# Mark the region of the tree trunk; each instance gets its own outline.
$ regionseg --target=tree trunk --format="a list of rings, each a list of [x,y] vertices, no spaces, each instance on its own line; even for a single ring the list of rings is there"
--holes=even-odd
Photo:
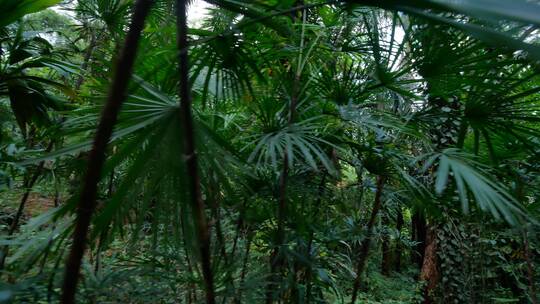
[[[266,303],[271,304],[273,301],[273,295],[277,287],[280,275],[278,274],[281,270],[283,261],[281,255],[281,251],[280,249],[285,240],[285,228],[287,204],[286,190],[289,167],[287,154],[286,151],[283,157],[284,161],[282,173],[281,172],[278,188],[279,186],[278,209],[278,224],[276,236],[276,243],[270,257],[270,281],[267,287],[266,296]]]
[[[402,244],[401,235],[404,222],[402,209],[400,207],[397,214],[396,224],[396,228],[398,232],[399,237],[396,243],[395,247],[395,251],[394,255],[395,259],[395,271],[397,272],[401,272],[401,262],[402,252],[403,248],[401,244]]]
[[[414,247],[414,250],[411,255],[413,263],[417,264],[419,270],[421,269],[423,264],[424,256],[426,245],[426,240],[427,232],[426,221],[424,215],[420,211],[416,211],[412,216],[413,242],[417,242]]]
[[[536,290],[534,276],[535,278],[534,272],[534,268],[530,255],[530,247],[527,233],[526,229],[523,233],[524,245],[525,260],[527,265],[527,276],[529,283],[529,296],[532,304],[537,304]]]
[[[96,36],[93,32],[91,35],[91,40],[87,49],[84,56],[82,65],[81,66],[81,70],[83,73],[87,71],[89,64],[93,54],[94,50],[97,45],[97,41]],[[75,85],[75,90],[79,90],[82,85],[84,81],[84,76],[81,74],[77,80],[76,84]]]
[[[357,295],[360,285],[362,273],[365,267],[369,253],[373,227],[374,227],[377,216],[382,204],[382,193],[385,181],[385,177],[381,176],[377,176],[377,185],[374,202],[371,214],[367,226],[365,239],[363,240],[361,248],[359,254],[357,267],[356,276],[353,287],[351,299],[351,304],[354,304],[356,301]]]
[[[217,241],[217,249],[221,257],[221,260],[214,261],[218,268],[222,260],[228,266],[229,260],[228,255],[226,251],[225,239],[221,223],[221,215],[220,208],[218,192],[219,194],[219,188],[215,189],[212,184],[214,183],[213,178],[213,174],[211,171],[209,175],[211,180],[208,186],[208,196],[211,202],[210,203],[211,213],[213,218],[213,222],[215,226],[215,233]]]
[[[41,172],[42,166],[40,165],[37,170],[29,180],[28,175],[26,175],[24,179],[23,186],[26,190],[22,197],[17,211],[8,231],[8,236],[12,236],[18,227],[21,218],[22,218],[26,204],[28,200],[31,190],[34,184],[37,180]],[[0,253],[0,270],[4,270],[5,261],[9,253],[9,246],[5,245]]]
[[[287,203],[287,187],[289,171],[289,164],[287,152],[285,150],[283,157],[283,166],[279,181],[278,214],[278,224],[276,238],[276,245],[270,256],[270,265],[271,281],[268,285],[266,295],[266,303],[269,304],[273,302],[273,294],[279,277],[278,273],[282,269],[283,260],[280,254],[280,248],[283,244],[285,240],[285,230]],[[300,70],[299,68],[297,73],[295,73],[291,91],[291,99],[289,107],[289,117],[288,124],[289,126],[293,124],[295,120],[299,89],[301,79]]]
[[[420,280],[426,282],[426,285],[424,291],[424,304],[429,304],[434,303],[433,298],[433,293],[436,287],[439,280],[438,264],[437,257],[437,231],[435,227],[431,225],[429,225],[427,233],[426,244],[423,263],[420,276]]]
[[[324,194],[324,187],[328,173],[325,171],[322,176],[321,181],[318,188],[318,194],[315,207],[315,211],[312,217],[312,219],[316,221],[319,213],[321,209],[317,206],[321,206],[322,199]],[[304,280],[306,288],[305,303],[308,304],[311,300],[312,283],[313,271],[312,267],[308,266],[309,267],[306,271],[305,280]],[[312,230],[309,237],[307,246],[306,251],[309,261],[311,261],[311,253],[313,245],[314,237],[314,231]]]
[[[179,89],[180,101],[180,109],[184,133],[184,156],[186,163],[190,193],[191,205],[194,212],[194,218],[196,226],[197,239],[200,253],[202,271],[205,284],[206,294],[206,304],[215,304],[214,284],[211,263],[210,234],[205,212],[205,206],[202,196],[196,148],[195,149],[194,129],[191,105],[192,107],[191,90],[189,80],[189,60],[188,56],[187,23],[187,1],[177,0],[177,43],[179,64],[180,82]]]
[[[15,217],[12,222],[8,231],[8,236],[12,236],[18,228],[21,217],[22,218],[26,204],[28,200],[31,191],[34,185],[37,181],[43,170],[45,162],[41,161],[38,166],[38,167],[30,179],[25,178],[23,185],[25,192],[22,197]],[[0,253],[0,270],[3,270],[5,265],[5,261],[9,253],[9,246],[5,245]],[[46,149],[46,152],[50,152],[52,149],[55,142],[51,141]]]
[[[66,263],[64,281],[62,289],[61,304],[74,304],[81,263],[86,246],[87,236],[92,216],[96,206],[97,188],[105,158],[105,150],[110,138],[122,104],[125,98],[126,92],[132,72],[141,32],[147,15],[153,1],[149,0],[138,0],[135,5],[134,12],[129,31],[127,35],[122,53],[118,61],[108,98],[102,113],[88,161],[88,165],[77,211],[72,247]]]
[[[382,244],[382,253],[381,270],[381,274],[387,276],[390,274],[390,270],[392,265],[392,261],[390,243],[388,232],[389,231],[385,231],[383,235]],[[385,230],[387,230],[389,226],[389,220],[387,214],[383,215],[383,225],[385,226]]]
[[[252,241],[253,236],[251,231],[250,231],[248,227],[247,235],[247,239],[246,250],[244,256],[242,269],[241,271],[239,287],[238,292],[236,296],[235,301],[236,304],[240,304],[242,300],[242,289],[244,288],[245,276],[246,278],[248,268],[247,267],[249,259],[250,252]]]
[[[38,275],[42,274],[46,265],[46,263],[50,253],[52,245],[54,240],[52,235],[51,235],[47,244],[47,246],[42,261]],[[59,183],[56,177],[55,180],[55,190],[54,207],[56,208],[59,206],[60,198]],[[53,232],[56,228],[56,224],[53,224],[52,229]]]
[[[181,217],[180,219],[181,223],[182,241],[184,246],[183,247],[185,256],[185,260],[187,268],[188,273],[189,272],[190,276],[194,276],[194,271],[192,265],[189,252],[188,249],[190,247],[188,244],[186,234],[186,230],[185,226],[186,224],[183,218]],[[193,300],[196,304],[197,303],[197,299],[196,288],[195,283],[191,282],[190,282],[189,286],[189,290],[187,291],[186,302],[189,304],[193,303]]]
[[[244,226],[244,221],[245,213],[247,206],[247,198],[244,198],[241,209],[238,216],[237,221],[235,236],[233,241],[233,245],[231,251],[230,256],[233,257],[235,256],[237,247],[238,245],[238,241],[242,232],[242,231],[245,227]]]

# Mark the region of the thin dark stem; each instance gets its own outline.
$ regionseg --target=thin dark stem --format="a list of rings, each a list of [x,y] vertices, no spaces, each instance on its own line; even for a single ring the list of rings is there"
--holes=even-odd
[[[47,288],[47,303],[52,303],[52,297],[55,292],[54,289],[56,275],[62,261],[62,258],[67,247],[63,246],[61,250],[60,248],[62,247],[58,246],[56,250],[58,253],[58,257],[55,262],[52,273],[48,281]],[[59,245],[63,244],[62,243],[61,241]]]
[[[322,198],[323,198],[326,179],[328,173],[325,171],[322,176],[321,181],[318,188],[318,194],[315,207],[314,205],[315,211],[313,215],[312,219],[316,221],[318,216],[321,209],[320,207],[322,202]],[[306,293],[305,300],[306,304],[310,302],[311,299],[312,283],[311,283],[313,271],[310,266],[305,277]],[[307,256],[310,261],[311,259],[311,253],[313,245],[314,237],[314,230],[312,229],[310,233],[306,250]]]
[[[381,274],[388,276],[390,274],[391,262],[391,257],[390,238],[388,232],[385,231],[383,235],[382,236],[382,242],[381,247],[382,251],[381,270]],[[382,225],[386,227],[389,227],[390,223],[389,218],[387,214],[383,214],[382,217]]]
[[[283,167],[280,175],[278,187],[279,191],[278,200],[278,224],[276,238],[276,245],[270,256],[270,265],[271,281],[267,288],[266,299],[266,303],[268,304],[272,303],[275,284],[279,278],[278,273],[282,267],[283,259],[280,255],[280,249],[285,240],[285,229],[287,206],[287,187],[290,165],[288,159],[288,154],[285,150],[283,157]],[[295,73],[292,85],[288,124],[290,126],[294,123],[296,114],[301,76],[299,73]]]
[[[529,241],[528,238],[527,231],[524,231],[523,233],[525,258],[527,266],[527,275],[529,283],[529,287],[530,299],[532,304],[537,304],[536,289],[535,290],[534,272],[533,263],[531,262],[530,251]]]
[[[285,223],[287,204],[287,186],[289,171],[288,156],[286,152],[283,157],[284,161],[283,169],[279,181],[279,191],[278,214],[278,223],[277,232],[276,243],[278,247],[282,245],[284,241],[285,237]]]
[[[397,240],[395,250],[395,269],[397,272],[401,272],[402,254],[402,249],[403,251],[401,237],[403,225],[404,223],[403,212],[401,208],[399,208],[398,211],[396,221],[396,229],[400,237]]]
[[[194,274],[194,272],[188,250],[188,244],[186,234],[186,230],[185,226],[186,224],[182,217],[181,216],[180,222],[181,220],[181,230],[183,237],[183,248],[184,250],[186,263],[188,272],[189,272],[190,276]],[[187,294],[187,300],[186,302],[190,304],[194,301],[197,302],[197,297],[195,285],[192,281],[189,285],[189,290]]]
[[[373,208],[367,226],[366,235],[363,241],[359,254],[358,263],[356,273],[356,277],[354,282],[352,294],[350,303],[353,304],[355,303],[360,285],[362,274],[366,264],[369,253],[373,228],[378,214],[382,204],[382,195],[385,179],[386,178],[382,176],[378,176],[375,196]]]
[[[210,181],[208,188],[208,195],[211,201],[210,206],[215,226],[215,232],[218,243],[218,249],[222,259],[226,265],[228,265],[229,259],[226,250],[225,243],[225,239],[221,223],[221,215],[219,201],[219,188],[215,189]],[[208,174],[212,177],[210,178],[213,179],[213,173]],[[214,261],[218,266],[220,262]]]
[[[38,167],[30,179],[26,179],[24,183],[25,192],[22,197],[16,214],[10,227],[8,231],[8,236],[12,236],[18,228],[20,220],[23,216],[24,210],[32,189],[34,185],[37,181],[43,170],[45,162],[41,161],[38,166]],[[6,259],[9,253],[9,246],[4,246],[0,255],[0,270],[4,269]],[[46,152],[50,152],[55,142],[51,141],[46,149]]]
[[[247,204],[247,198],[244,198],[242,206],[238,216],[237,223],[236,231],[234,240],[230,255],[232,257],[234,257],[237,248],[238,240],[240,237],[241,232],[243,227],[244,227],[244,222],[245,212]]]
[[[245,280],[247,273],[248,268],[247,267],[249,259],[250,252],[252,241],[253,236],[252,232],[251,232],[248,227],[248,231],[246,232],[247,236],[247,240],[246,249],[244,256],[242,269],[241,271],[239,287],[238,292],[236,296],[235,303],[239,304],[240,302],[241,304],[242,295],[242,291]]]
[[[81,66],[81,70],[83,73],[87,71],[89,64],[93,54],[94,50],[97,45],[97,41],[95,33],[91,33],[91,39],[88,47],[85,53],[85,54],[82,65]],[[84,76],[80,75],[75,85],[75,90],[79,90],[82,85],[84,81]]]
[[[41,275],[42,274],[48,258],[51,248],[52,245],[54,240],[52,235],[51,233],[42,261],[39,272],[37,272]],[[60,198],[59,183],[57,179],[55,177],[55,191],[54,206],[55,208],[59,206]],[[56,224],[53,224],[52,229],[53,233],[54,232],[56,228]]]
[[[186,11],[187,1],[177,0],[177,44],[180,68],[179,70],[180,78],[179,92],[181,101],[180,106],[181,115],[184,133],[184,155],[186,162],[189,184],[191,204],[194,214],[196,225],[198,244],[200,252],[202,270],[206,291],[206,304],[215,304],[213,276],[211,265],[210,252],[210,234],[205,213],[205,206],[202,196],[198,169],[197,154],[195,150],[194,131],[191,104],[192,104],[189,79],[189,67],[187,31],[187,15]]]
[[[125,43],[117,62],[115,73],[106,103],[95,135],[92,149],[89,155],[88,164],[78,207],[72,246],[66,262],[64,280],[62,291],[61,303],[66,304],[75,303],[75,297],[81,264],[86,244],[91,218],[96,206],[97,188],[105,158],[105,151],[110,138],[122,104],[126,96],[126,92],[132,72],[142,29],[151,6],[153,0],[138,0],[135,5],[131,25],[126,37]]]

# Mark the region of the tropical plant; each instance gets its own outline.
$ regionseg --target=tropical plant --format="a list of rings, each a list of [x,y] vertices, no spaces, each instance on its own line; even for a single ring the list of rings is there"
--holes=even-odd
[[[58,3],[53,1],[0,1],[5,10],[0,15],[0,186],[2,246],[0,301],[20,302],[217,303],[470,303],[536,302],[539,258],[538,231],[539,80],[538,76],[540,7],[536,1],[467,0],[461,1],[266,1],[208,0],[203,13],[191,10],[202,2],[162,0],[94,0],[59,4],[71,25],[63,26],[47,19],[47,13],[24,16]]]

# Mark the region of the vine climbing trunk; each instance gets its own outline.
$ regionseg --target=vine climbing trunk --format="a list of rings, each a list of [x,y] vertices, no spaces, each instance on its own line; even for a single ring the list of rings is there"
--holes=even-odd
[[[94,139],[92,149],[89,155],[87,169],[77,210],[71,250],[66,262],[64,279],[61,298],[61,303],[66,304],[75,303],[75,295],[83,256],[86,248],[87,236],[92,216],[95,210],[98,184],[105,159],[105,151],[113,131],[122,104],[126,96],[127,89],[132,72],[142,29],[153,2],[152,0],[139,0],[135,3],[132,20],[121,53],[118,58],[112,83],[97,129]]]
[[[370,248],[373,229],[378,214],[382,204],[382,194],[384,186],[385,180],[385,176],[378,176],[377,181],[375,197],[373,206],[366,230],[366,234],[361,246],[358,258],[358,262],[357,266],[356,275],[351,296],[351,304],[355,304],[361,280],[361,276],[366,264],[369,253]]]
[[[187,29],[187,0],[176,0],[177,16],[177,41],[180,81],[179,85],[180,105],[180,112],[183,126],[184,136],[184,156],[186,164],[189,186],[191,206],[194,213],[194,218],[196,225],[196,231],[202,270],[206,293],[206,304],[214,304],[215,300],[213,276],[211,265],[210,233],[206,218],[204,201],[202,196],[197,156],[194,137],[194,127],[192,115],[192,105],[191,92],[189,80],[189,67]]]

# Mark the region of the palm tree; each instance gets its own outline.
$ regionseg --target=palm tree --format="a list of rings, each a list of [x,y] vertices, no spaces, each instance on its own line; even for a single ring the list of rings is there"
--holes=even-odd
[[[530,139],[538,136],[536,63],[540,55],[531,35],[539,24],[537,5],[528,2],[468,1],[366,1],[304,2],[216,0],[200,28],[187,28],[186,1],[176,1],[176,12],[171,11],[172,1],[144,1],[100,1],[79,2],[76,11],[85,31],[81,35],[86,52],[78,61],[86,75],[75,80],[77,110],[67,113],[58,138],[65,138],[65,145],[45,156],[27,162],[40,163],[53,157],[74,173],[77,153],[90,151],[82,189],[54,212],[55,228],[62,230],[39,255],[45,263],[53,256],[61,261],[62,253],[44,254],[73,235],[64,281],[62,302],[73,303],[81,269],[86,275],[85,250],[90,261],[97,255],[95,275],[106,270],[105,254],[119,239],[130,245],[126,254],[135,265],[151,265],[149,272],[169,283],[164,294],[177,301],[213,303],[217,301],[291,303],[330,301],[328,296],[353,303],[362,297],[361,288],[371,274],[368,263],[375,247],[389,242],[379,231],[390,224],[380,216],[395,210],[412,210],[425,216],[428,225],[421,279],[430,282],[424,295],[427,303],[436,295],[439,277],[449,275],[448,267],[438,267],[437,258],[445,256],[450,240],[442,223],[464,228],[489,213],[504,230],[530,220],[521,194],[519,202],[501,168],[511,162],[514,150],[533,159],[537,156],[537,144]],[[25,82],[26,93],[45,92],[42,88],[29,89],[31,77]],[[130,16],[132,20],[125,38],[123,33]],[[68,215],[76,213],[76,220],[70,223]],[[99,102],[101,96],[107,96],[104,106]],[[32,119],[24,118],[21,129]],[[16,258],[25,256],[23,247]],[[96,276],[84,276],[89,281]]]

